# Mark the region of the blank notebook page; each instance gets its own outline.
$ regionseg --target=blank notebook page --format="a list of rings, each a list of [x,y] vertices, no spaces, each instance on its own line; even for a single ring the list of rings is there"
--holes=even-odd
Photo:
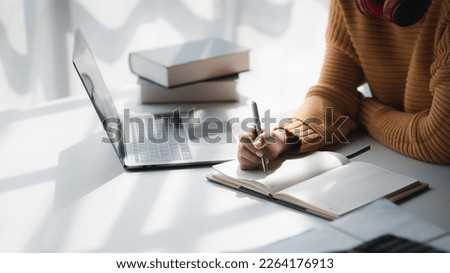
[[[318,208],[330,211],[338,215],[346,213],[354,209],[405,187],[416,182],[418,180],[396,174],[371,164],[360,162],[353,162],[315,177],[284,190],[277,194],[288,195],[293,196],[301,200]]]

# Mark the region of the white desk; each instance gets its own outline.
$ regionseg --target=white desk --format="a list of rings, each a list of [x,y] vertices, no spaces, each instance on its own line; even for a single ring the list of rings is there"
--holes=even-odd
[[[0,251],[5,252],[205,252],[238,251],[260,247],[290,237],[308,229],[325,225],[328,221],[275,204],[254,198],[206,181],[205,176],[211,171],[209,167],[138,172],[127,172],[123,170],[110,144],[101,143],[101,138],[105,136],[95,113],[87,97],[61,100],[33,108],[0,113],[0,152]],[[450,167],[433,165],[410,159],[391,151],[363,134],[352,138],[352,144],[332,147],[345,154],[352,152],[368,144],[372,145],[372,149],[358,158],[428,182],[432,189],[400,205],[420,217],[450,231],[450,218],[447,213],[450,206]],[[135,101],[127,99],[135,94],[124,92],[117,95],[121,105],[135,105]],[[242,114],[247,107],[238,105],[235,114]]]

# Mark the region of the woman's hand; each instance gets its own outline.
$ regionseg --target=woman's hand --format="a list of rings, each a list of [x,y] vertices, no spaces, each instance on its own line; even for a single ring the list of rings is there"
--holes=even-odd
[[[261,158],[264,154],[267,163],[275,159],[284,152],[294,147],[298,147],[298,141],[292,141],[292,136],[288,136],[284,130],[275,130],[270,132],[270,134],[262,133],[258,136],[255,136],[256,131],[254,130],[251,132],[242,132],[239,138],[238,159],[241,169],[255,169],[261,167]]]

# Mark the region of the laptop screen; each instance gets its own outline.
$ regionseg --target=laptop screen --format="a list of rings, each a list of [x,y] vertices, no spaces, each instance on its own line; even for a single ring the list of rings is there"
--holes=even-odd
[[[123,156],[123,146],[121,145],[121,141],[117,141],[117,139],[113,139],[111,133],[108,133],[111,128],[110,125],[115,123],[119,128],[114,129],[120,129],[120,117],[114,105],[114,103],[96,63],[93,56],[81,31],[77,30],[75,33],[72,61],[91,101],[102,123],[102,125],[106,132],[117,153],[122,160]],[[108,125],[108,121],[114,121]]]

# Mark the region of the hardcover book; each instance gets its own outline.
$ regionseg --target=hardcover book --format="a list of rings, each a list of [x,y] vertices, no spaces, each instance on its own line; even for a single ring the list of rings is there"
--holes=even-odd
[[[181,103],[204,102],[233,102],[238,101],[239,97],[237,90],[237,87],[239,79],[237,75],[231,76],[187,84],[171,88],[166,88],[153,82],[140,78],[138,81],[141,91],[141,103],[147,104],[168,103]]]
[[[249,70],[249,49],[240,46],[231,42],[216,38],[210,38],[171,46],[130,53],[129,58],[130,68],[132,72],[141,77],[159,84],[167,88],[203,80],[215,78],[238,73]]]

